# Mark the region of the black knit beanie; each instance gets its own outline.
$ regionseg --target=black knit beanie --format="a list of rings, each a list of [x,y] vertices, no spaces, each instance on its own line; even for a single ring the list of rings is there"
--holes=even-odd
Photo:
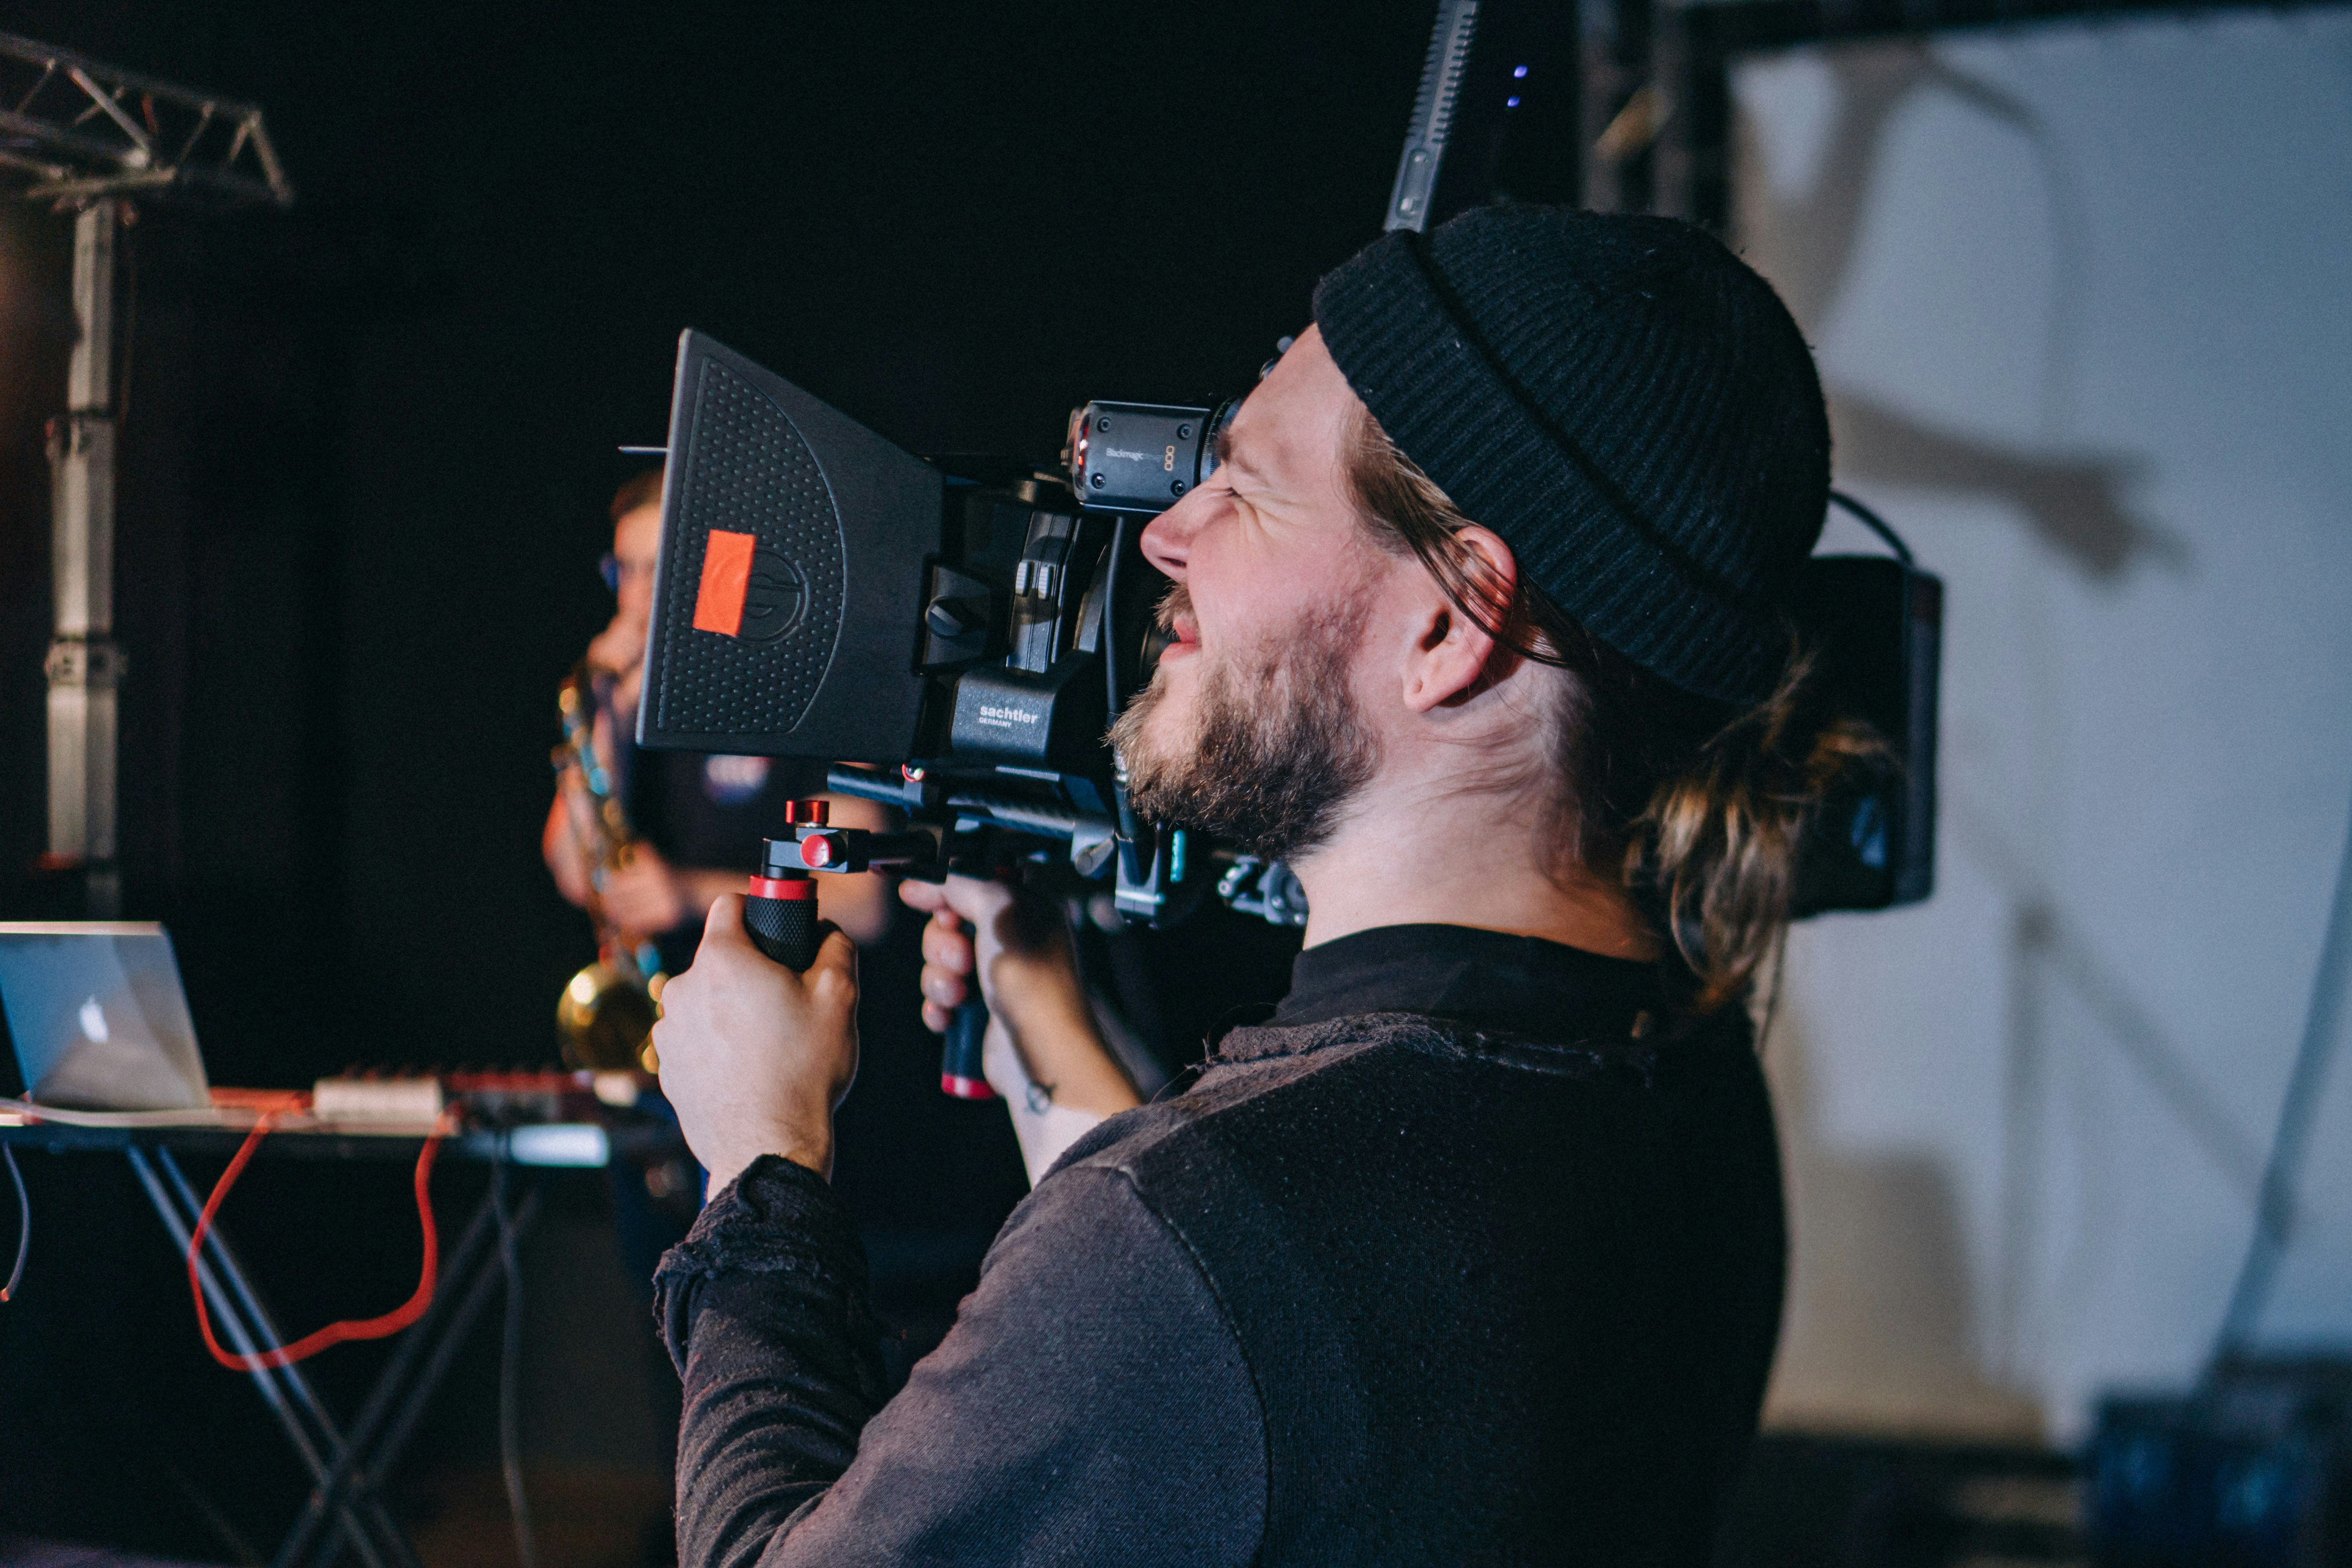
[[[1471,210],[1428,235],[1393,231],[1322,279],[1313,310],[1328,352],[1393,442],[1468,516],[1505,539],[1531,583],[1602,642],[1679,688],[1726,701],[1750,701],[1768,694],[1789,651],[1780,600],[1819,536],[1827,505],[1829,441],[1825,410],[1811,357],[1796,325],[1769,284],[1704,231],[1675,220],[1516,205]]]

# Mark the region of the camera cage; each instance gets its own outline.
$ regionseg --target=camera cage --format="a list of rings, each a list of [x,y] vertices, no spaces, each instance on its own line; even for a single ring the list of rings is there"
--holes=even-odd
[[[1104,734],[1124,695],[1140,688],[1157,654],[1154,606],[1165,584],[1138,545],[1145,463],[1128,447],[1082,438],[1095,468],[1069,478],[993,457],[917,459],[706,334],[689,331],[680,340],[638,742],[649,748],[821,758],[834,763],[829,787],[904,809],[910,824],[879,863],[919,876],[1026,862],[1062,867],[1078,882],[1111,881],[1123,913],[1163,923],[1190,909],[1211,869],[1184,834],[1135,820]],[[1191,486],[1215,465],[1203,410],[1194,414],[1157,452],[1168,485]],[[1120,405],[1119,412],[1144,432],[1146,405]],[[1077,482],[1103,505],[1080,505]]]

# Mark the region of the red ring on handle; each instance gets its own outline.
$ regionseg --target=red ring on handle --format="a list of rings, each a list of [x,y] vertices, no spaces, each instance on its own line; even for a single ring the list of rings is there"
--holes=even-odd
[[[754,875],[749,879],[748,896],[796,901],[816,899],[814,879],[807,878],[786,879],[772,879]]]

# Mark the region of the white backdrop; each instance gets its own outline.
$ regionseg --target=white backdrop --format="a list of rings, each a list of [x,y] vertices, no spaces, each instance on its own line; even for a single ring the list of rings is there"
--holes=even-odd
[[[1817,349],[1833,406],[1839,479],[1884,511],[1948,586],[1939,890],[1922,909],[1801,927],[1768,1059],[1780,1101],[1795,1209],[1795,1276],[1770,1420],[2073,1438],[2106,1385],[2186,1383],[2209,1347],[2250,1231],[2253,1190],[2304,1019],[2352,801],[2352,12],[2291,15],[2119,23],[1759,57],[1740,67],[1739,247],[1785,293]],[[2261,1333],[2269,1344],[2352,1343],[2352,1063],[2328,1079],[2303,1187],[2306,1210]],[[1861,531],[1833,522],[1832,543],[1864,548]]]

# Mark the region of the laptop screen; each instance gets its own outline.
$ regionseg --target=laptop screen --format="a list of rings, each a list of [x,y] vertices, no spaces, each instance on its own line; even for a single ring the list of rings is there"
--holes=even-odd
[[[162,1110],[202,1108],[209,1103],[208,1088],[170,938],[160,924],[142,922],[0,922],[0,1000],[29,1100],[63,1108],[110,1110]]]

